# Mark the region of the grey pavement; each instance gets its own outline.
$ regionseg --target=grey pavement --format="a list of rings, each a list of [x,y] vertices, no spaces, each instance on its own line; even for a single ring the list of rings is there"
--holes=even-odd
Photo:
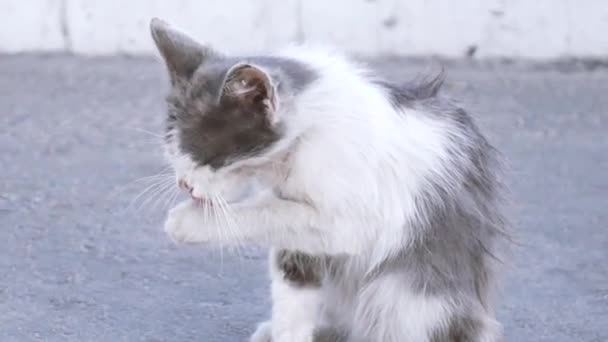
[[[151,191],[135,198],[153,182],[141,178],[164,171],[157,134],[162,132],[164,69],[151,58],[87,58],[25,55],[0,57],[0,342],[55,341],[245,341],[255,324],[266,317],[270,308],[264,251],[251,249],[235,251],[172,246],[160,228],[171,198]],[[511,204],[508,210],[518,242],[505,273],[499,313],[509,341],[608,342],[608,69],[600,67],[457,62],[445,65],[449,77],[444,91],[462,100],[510,163]],[[387,59],[372,62],[391,78],[402,79],[430,69],[426,62]]]

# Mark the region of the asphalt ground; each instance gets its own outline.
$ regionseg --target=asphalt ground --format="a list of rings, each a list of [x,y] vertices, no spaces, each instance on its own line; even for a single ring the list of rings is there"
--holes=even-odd
[[[160,228],[170,199],[151,192],[137,197],[152,181],[138,179],[163,172],[159,134],[162,130],[166,84],[162,65],[150,58],[86,58],[66,56],[20,55],[0,57],[0,342],[53,341],[245,341],[257,322],[267,318],[270,302],[264,250],[242,250],[239,254],[226,250],[172,246]],[[507,178],[511,191],[508,212],[519,244],[514,247],[505,274],[499,312],[508,341],[608,342],[608,69],[598,66],[450,62],[445,65],[448,77],[444,92],[459,99],[469,108],[488,137],[502,151],[510,166]],[[427,62],[386,58],[370,62],[391,79],[404,80],[433,69]]]

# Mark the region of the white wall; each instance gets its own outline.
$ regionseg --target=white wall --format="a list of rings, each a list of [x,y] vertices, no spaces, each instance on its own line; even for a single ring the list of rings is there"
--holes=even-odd
[[[228,52],[252,52],[274,48],[295,41],[307,41],[333,44],[350,52],[373,56],[379,54],[464,56],[469,47],[476,46],[478,57],[520,57],[541,59],[572,56],[581,57],[608,57],[608,0],[121,0],[0,0],[0,52],[42,51],[66,51],[85,54],[151,54],[153,50],[147,27],[150,18],[156,16],[163,18],[200,39]]]

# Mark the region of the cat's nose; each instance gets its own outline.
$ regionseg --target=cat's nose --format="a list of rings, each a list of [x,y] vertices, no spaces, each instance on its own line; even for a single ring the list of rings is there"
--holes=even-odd
[[[193,189],[192,188],[189,192],[192,199],[196,205],[203,206],[212,206],[213,203],[207,198],[206,199],[205,195],[199,193]]]
[[[179,179],[178,182],[178,187],[182,190],[186,192],[190,193],[194,190],[193,189],[185,180],[181,179]]]

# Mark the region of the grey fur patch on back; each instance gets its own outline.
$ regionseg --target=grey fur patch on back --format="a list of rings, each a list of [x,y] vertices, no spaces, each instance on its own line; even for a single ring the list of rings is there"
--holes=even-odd
[[[447,325],[439,328],[433,333],[430,339],[430,342],[470,342],[479,341],[479,336],[482,331],[482,323],[469,317],[453,317]]]
[[[420,80],[399,85],[385,80],[377,79],[371,81],[387,91],[390,100],[394,107],[410,106],[412,102],[436,97],[442,86],[445,79],[445,73],[442,71],[433,77],[426,77]]]
[[[349,338],[348,334],[329,327],[321,327],[316,329],[313,338],[313,342],[348,342]]]
[[[418,215],[405,225],[412,230],[412,242],[379,264],[372,272],[368,273],[359,285],[353,287],[353,293],[383,278],[389,277],[397,279],[405,287],[423,297],[441,298],[453,307],[448,326],[434,332],[432,342],[446,342],[477,341],[480,335],[495,332],[495,326],[486,326],[493,316],[492,293],[495,287],[496,270],[509,237],[501,208],[502,200],[501,166],[499,154],[480,132],[472,117],[463,109],[437,93],[444,76],[440,76],[422,87],[413,86],[401,87],[385,82],[373,81],[387,91],[387,96],[396,108],[412,108],[420,115],[426,115],[451,127],[446,135],[449,159],[445,162],[450,174],[450,179],[437,175],[428,177],[425,189],[415,200]],[[338,284],[339,289],[349,289],[363,271],[354,265],[336,263],[337,271],[325,272],[329,277],[328,282]],[[400,115],[409,115],[408,111],[401,111]]]
[[[481,134],[470,116],[462,109],[447,100],[435,96],[410,101],[407,105],[443,121],[451,122],[457,133],[449,135],[451,155],[457,159],[450,163],[450,171],[462,178],[463,184],[447,184],[439,178],[431,177],[427,188],[417,200],[416,205],[424,215],[416,225],[417,229],[414,233],[417,237],[412,244],[385,262],[375,273],[380,274],[386,272],[399,274],[417,290],[426,295],[469,296],[476,299],[484,306],[488,305],[488,292],[493,286],[495,264],[499,262],[498,240],[509,237],[505,231],[505,221],[500,210],[500,195],[502,186],[497,174],[500,162],[496,151]]]
[[[277,266],[283,273],[284,279],[290,282],[293,286],[302,287],[320,287],[323,276],[323,262],[322,258],[295,251],[283,250],[279,250],[276,254],[275,261]]]

